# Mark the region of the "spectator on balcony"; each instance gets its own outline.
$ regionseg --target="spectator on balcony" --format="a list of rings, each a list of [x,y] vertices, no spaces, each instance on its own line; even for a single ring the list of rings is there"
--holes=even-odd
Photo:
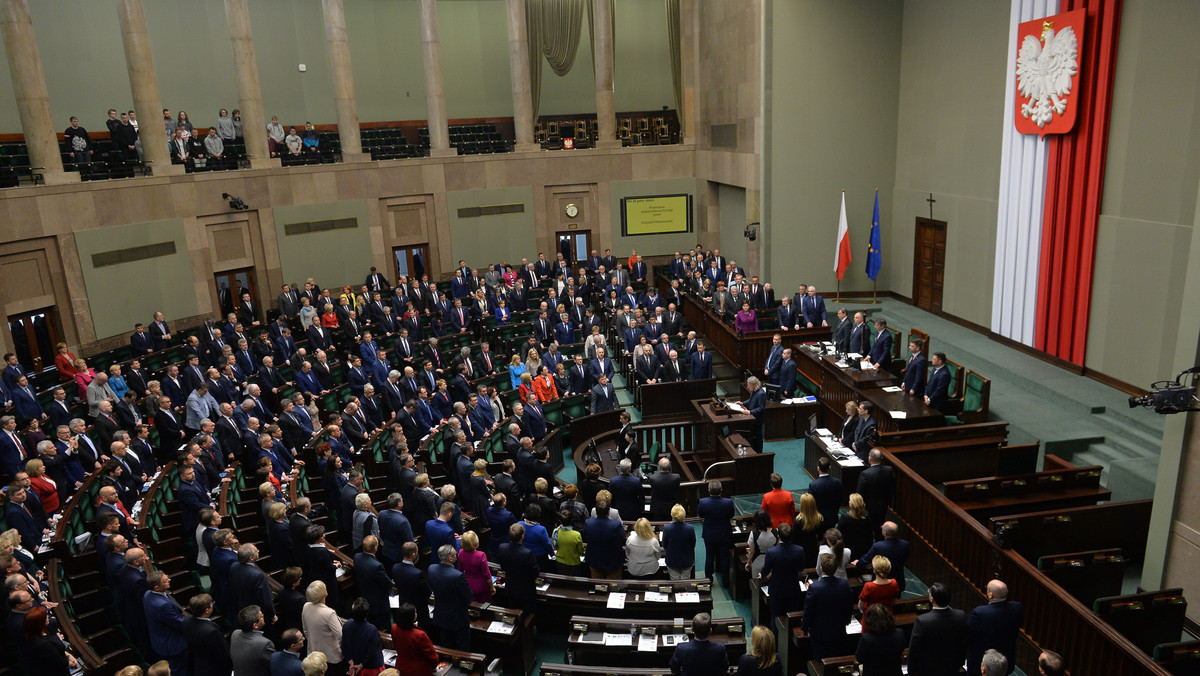
[[[290,156],[298,156],[302,154],[303,146],[303,141],[297,133],[296,127],[290,127],[287,135],[284,140]]]
[[[232,112],[232,122],[234,130],[234,139],[239,140],[243,138],[243,129],[240,109],[234,109]]]
[[[180,164],[186,164],[190,158],[190,145],[185,137],[181,133],[177,128],[171,135],[169,143],[173,163]]]
[[[219,114],[215,129],[220,139],[224,142],[232,142],[236,137],[233,119],[229,117],[227,110],[223,108],[219,110]]]
[[[214,127],[210,127],[207,136],[204,140],[204,146],[210,158],[217,164],[221,163],[224,152],[224,141],[219,135],[218,129]]]
[[[176,127],[180,134],[185,140],[190,139],[193,135],[193,125],[191,124],[186,111],[180,110],[176,122]]]
[[[70,120],[70,125],[64,132],[64,136],[67,143],[69,156],[76,164],[86,164],[91,162],[92,144],[90,137],[86,129],[80,126],[78,117],[72,116]]]
[[[317,154],[320,141],[319,134],[315,129],[314,125],[310,122],[306,122],[303,137],[303,145],[306,152]]]
[[[114,149],[122,152],[127,160],[138,160],[138,133],[131,123],[129,118],[128,113],[121,113],[119,121],[111,135]]]
[[[266,127],[268,134],[268,144],[271,157],[277,157],[284,142],[285,135],[285,131],[283,127],[279,122],[277,116],[272,116],[271,121]]]

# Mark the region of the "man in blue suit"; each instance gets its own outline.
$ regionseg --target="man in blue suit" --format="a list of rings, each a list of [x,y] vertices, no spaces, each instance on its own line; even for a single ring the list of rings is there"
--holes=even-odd
[[[9,502],[5,513],[8,525],[18,531],[25,546],[36,551],[42,540],[42,529],[38,527],[37,522],[30,509],[26,504],[29,490],[13,484],[7,490],[7,495]]]
[[[29,385],[26,376],[22,374],[18,378],[10,394],[12,403],[20,417],[44,421],[48,418],[33,390]]]
[[[847,353],[857,353],[861,355],[867,355],[871,349],[871,332],[865,321],[865,315],[861,312],[856,312],[853,320],[854,324],[850,331],[850,335],[848,341]]]
[[[464,574],[455,568],[457,553],[452,545],[443,545],[436,550],[439,563],[430,565],[427,572],[429,584],[435,598],[433,620],[434,625],[438,628],[438,645],[464,651],[471,651],[470,622],[468,612],[473,596]]]
[[[582,537],[587,549],[587,562],[590,568],[591,577],[605,579],[621,579],[624,562],[624,546],[626,535],[621,523],[609,518],[609,506],[605,500],[597,500],[595,508],[596,516],[585,521]]]
[[[12,477],[23,470],[25,460],[23,444],[16,435],[17,425],[17,420],[15,416],[1,416],[0,421],[0,473]]]
[[[946,366],[946,355],[942,352],[935,352],[931,360],[933,369],[928,378],[924,400],[927,405],[944,414],[948,402],[949,390],[951,382],[949,370]]]
[[[135,329],[133,333],[130,337],[130,345],[135,356],[143,356],[149,354],[155,350],[154,342],[151,336],[145,330],[144,324],[140,323],[135,323]]]
[[[425,538],[432,551],[436,551],[443,545],[450,545],[452,549],[456,551],[461,548],[460,537],[449,523],[454,516],[455,506],[452,502],[443,502],[440,507],[438,517],[427,521],[425,525]]]
[[[801,307],[800,309],[804,319],[804,327],[808,328],[823,327],[828,326],[827,321],[826,307],[822,296],[817,294],[815,286],[807,286],[807,294],[801,301]]]
[[[121,568],[116,578],[117,604],[122,624],[140,650],[149,652],[149,645],[146,630],[146,619],[143,601],[147,588],[147,575],[142,567],[148,556],[139,548],[131,548],[126,551],[125,558],[126,565]]]
[[[822,576],[810,585],[805,598],[801,628],[809,637],[812,656],[817,660],[842,654],[847,649],[846,628],[850,621],[856,597],[846,580],[835,577],[837,566],[831,554],[824,554],[819,557],[818,567]]]
[[[692,640],[678,644],[669,664],[672,673],[678,676],[721,676],[728,671],[728,660],[726,646],[720,643],[710,642],[708,638],[711,632],[711,616],[707,613],[698,613],[692,620]]]
[[[876,335],[874,343],[867,359],[875,369],[886,369],[890,366],[893,344],[893,338],[890,331],[887,328],[887,321],[882,318],[875,320],[875,329]]]
[[[428,601],[431,591],[424,571],[416,565],[419,554],[419,550],[415,542],[407,542],[401,548],[401,561],[393,565],[391,569],[391,577],[395,585],[400,604],[408,603],[414,605],[417,611],[417,622],[423,628],[432,628],[431,622],[428,610]]]
[[[979,673],[984,653],[989,649],[995,649],[1002,653],[1008,661],[1008,673],[1012,673],[1015,667],[1015,645],[1018,632],[1023,622],[1023,605],[1019,602],[1008,600],[1008,589],[1006,584],[999,580],[991,580],[987,586],[988,604],[979,606],[972,610],[967,620],[968,636],[968,673]]]
[[[782,345],[782,339],[780,334],[775,334],[772,338],[772,347],[763,370],[763,374],[769,384],[775,385],[779,385],[780,369],[782,362],[784,349]]]
[[[755,451],[761,453],[763,449],[765,426],[765,411],[767,402],[766,393],[757,377],[750,376],[747,380],[746,387],[751,394],[744,403],[746,410],[755,417],[751,444]]]
[[[842,499],[842,483],[840,479],[830,476],[831,460],[826,456],[822,456],[817,461],[818,477],[810,483],[807,492],[813,495],[824,524],[836,524],[838,520],[838,514]]]
[[[529,431],[531,438],[536,442],[542,439],[547,434],[547,423],[543,413],[540,407],[532,396],[529,401],[524,405],[522,419],[526,427]]]
[[[803,548],[790,540],[792,525],[785,522],[778,527],[779,543],[767,550],[760,575],[769,592],[770,613],[773,618],[795,611],[801,610],[803,606],[803,594],[799,584],[805,568],[805,553]]]
[[[910,356],[905,367],[903,390],[906,394],[919,398],[923,398],[926,390],[926,370],[927,360],[922,352],[923,342],[919,339],[913,339],[908,345]]]
[[[143,600],[150,646],[155,653],[169,661],[172,676],[187,674],[187,642],[183,632],[183,612],[173,598],[168,595],[170,587],[170,577],[165,572],[156,571],[147,575],[146,585],[148,589]]]
[[[710,354],[706,350],[705,342],[699,341],[696,344],[696,352],[689,357],[689,380],[697,380],[712,378],[712,359]]]
[[[269,633],[271,624],[276,620],[272,591],[266,574],[257,564],[259,553],[255,545],[247,543],[240,546],[237,551],[237,561],[231,565],[229,576],[231,589],[236,608],[243,608],[250,605],[256,605],[261,609],[264,619],[264,632]]]
[[[904,569],[906,564],[910,546],[908,542],[898,537],[898,527],[896,523],[889,521],[883,523],[881,528],[884,539],[876,542],[858,561],[858,567],[869,570],[873,558],[877,555],[887,557],[891,565],[891,575],[896,581],[901,594],[905,591],[906,586]]]
[[[270,676],[303,676],[302,662],[300,653],[304,647],[304,636],[300,629],[294,628],[285,629],[278,645],[282,648],[271,654],[270,662]]]
[[[415,541],[410,522],[403,513],[404,501],[401,493],[391,493],[387,498],[387,508],[379,513],[379,525],[381,545],[380,557],[386,565],[391,565],[399,562],[402,557],[402,548],[405,543]]]
[[[703,519],[702,539],[705,545],[705,574],[710,579],[714,579],[716,574],[720,572],[727,585],[729,580],[729,570],[731,550],[733,543],[730,521],[734,515],[734,506],[731,499],[722,497],[722,486],[720,481],[714,480],[708,483],[709,496],[700,500],[697,509],[697,516]]]
[[[795,394],[797,373],[796,364],[792,357],[792,351],[789,347],[783,350],[783,359],[779,368],[779,377],[780,395],[782,399],[790,398]]]
[[[354,555],[354,573],[359,593],[369,603],[370,609],[369,620],[377,627],[391,627],[389,599],[393,589],[393,585],[384,564],[376,557],[379,547],[379,539],[373,535],[367,535],[362,541],[362,551]]]
[[[597,348],[596,353],[597,357],[591,360],[590,369],[590,376],[591,382],[598,382],[601,374],[605,375],[610,381],[615,373],[611,359],[607,357],[605,348]]]
[[[618,463],[618,475],[610,480],[609,489],[612,495],[612,507],[616,509],[621,516],[622,520],[635,521],[644,516],[645,501],[643,488],[640,480],[631,473],[633,469],[632,462],[626,457]]]

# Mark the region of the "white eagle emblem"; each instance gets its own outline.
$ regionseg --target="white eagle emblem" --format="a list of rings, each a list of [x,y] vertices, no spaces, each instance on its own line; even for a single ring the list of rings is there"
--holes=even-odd
[[[1066,98],[1071,89],[1072,78],[1078,71],[1078,41],[1074,30],[1070,25],[1055,34],[1051,24],[1045,22],[1041,42],[1031,34],[1026,36],[1019,51],[1017,62],[1018,85],[1021,95],[1029,100],[1021,105],[1021,114],[1042,128],[1052,120],[1053,114],[1062,115],[1067,106]]]

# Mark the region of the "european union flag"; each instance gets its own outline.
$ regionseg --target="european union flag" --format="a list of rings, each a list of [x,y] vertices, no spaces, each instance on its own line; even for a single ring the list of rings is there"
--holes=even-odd
[[[875,280],[882,266],[882,252],[880,222],[879,203],[878,193],[876,190],[871,233],[870,234],[869,250],[866,262],[866,274],[870,279]]]

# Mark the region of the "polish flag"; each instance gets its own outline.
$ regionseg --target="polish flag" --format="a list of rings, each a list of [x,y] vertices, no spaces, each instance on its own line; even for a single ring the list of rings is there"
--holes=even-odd
[[[835,265],[834,269],[839,281],[843,278],[844,273],[851,261],[851,248],[845,202],[845,195],[843,190],[842,195],[836,246],[835,255]]]

